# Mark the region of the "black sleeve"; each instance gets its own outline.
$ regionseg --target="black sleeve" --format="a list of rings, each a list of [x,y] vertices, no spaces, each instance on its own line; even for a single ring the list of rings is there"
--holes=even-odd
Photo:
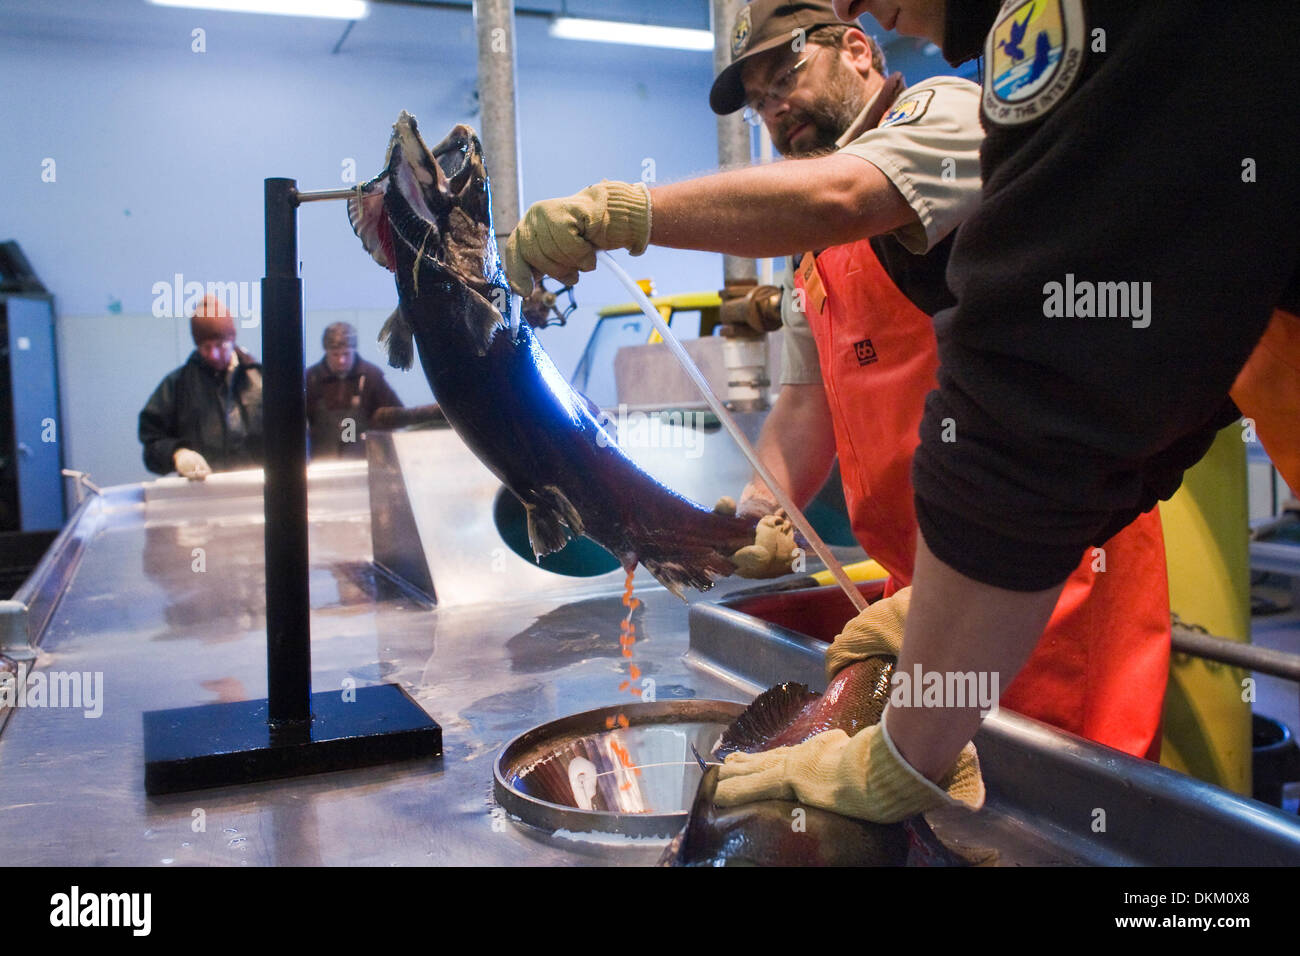
[[[1300,29],[1300,4],[1145,3],[1095,0],[1085,4],[1091,29],[1104,29],[1108,53],[1089,52],[1080,81],[1045,117],[1033,125],[988,128],[982,155],[984,201],[957,234],[948,276],[958,304],[935,318],[940,357],[939,388],[928,397],[913,474],[919,524],[927,543],[941,560],[975,580],[1014,590],[1042,590],[1067,578],[1083,551],[1174,492],[1232,411],[1226,394],[1300,263],[1295,217],[1300,207],[1300,179],[1294,172],[1300,137],[1291,99],[1300,82],[1293,42]],[[1146,297],[1147,316],[1069,317],[1049,314],[1049,283],[1124,283]]]
[[[313,365],[305,371],[305,403],[309,414],[321,397],[323,376],[319,365]]]
[[[1298,267],[1291,279],[1279,302],[1279,307],[1295,315],[1300,315],[1300,267]]]
[[[165,475],[175,470],[173,455],[180,447],[189,447],[179,436],[176,400],[177,373],[172,373],[163,379],[139,414],[138,425],[138,437],[143,446],[143,460],[146,468],[153,473]]]

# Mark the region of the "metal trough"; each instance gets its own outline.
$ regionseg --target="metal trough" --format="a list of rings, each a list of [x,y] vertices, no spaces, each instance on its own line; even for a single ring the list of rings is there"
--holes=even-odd
[[[1300,820],[1272,807],[1001,709],[986,719],[975,739],[989,795],[987,806],[976,815],[957,810],[926,815],[939,837],[950,844],[988,848],[998,854],[999,862],[1088,863],[1107,865],[1300,865]],[[785,679],[824,689],[825,644],[849,616],[847,600],[833,587],[735,593],[716,604],[696,604],[690,610],[688,663],[755,691]],[[869,598],[879,595],[880,582],[861,586]],[[1018,858],[1028,846],[1030,859]]]

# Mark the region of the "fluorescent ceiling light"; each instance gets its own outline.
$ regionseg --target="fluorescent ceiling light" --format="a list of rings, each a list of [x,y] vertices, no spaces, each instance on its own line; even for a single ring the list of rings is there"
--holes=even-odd
[[[366,0],[148,0],[153,4],[161,6],[225,11],[289,15],[354,20],[364,19],[368,16],[369,6]]]
[[[565,17],[556,17],[550,25],[550,35],[557,38],[637,45],[698,51],[713,51],[715,43],[713,34],[706,30],[666,27],[623,22]]]

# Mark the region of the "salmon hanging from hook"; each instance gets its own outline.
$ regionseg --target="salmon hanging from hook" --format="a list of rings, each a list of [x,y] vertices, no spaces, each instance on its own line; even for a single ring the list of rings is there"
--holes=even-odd
[[[715,513],[669,489],[632,462],[598,420],[599,411],[569,386],[540,344],[529,322],[515,320],[513,299],[501,265],[492,224],[489,180],[478,138],[471,129],[460,124],[433,150],[424,145],[412,115],[403,112],[395,124],[384,171],[360,189],[361,196],[348,202],[351,225],[375,260],[395,273],[400,305],[380,334],[394,367],[410,368],[416,352],[442,412],[471,450],[524,503],[532,549],[538,557],[561,549],[572,535],[586,535],[611,552],[629,573],[640,563],[679,597],[686,586],[702,590],[736,570],[731,555],[754,542],[757,521]]]

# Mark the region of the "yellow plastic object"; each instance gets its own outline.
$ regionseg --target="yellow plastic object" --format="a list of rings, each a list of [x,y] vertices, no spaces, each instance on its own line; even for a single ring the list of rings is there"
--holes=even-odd
[[[674,295],[654,296],[647,292],[651,303],[670,327],[675,312],[701,312],[699,337],[710,337],[720,321],[721,296],[716,292],[686,293]],[[636,303],[621,303],[601,308],[596,312],[599,319],[644,314]],[[660,344],[663,340],[657,330],[652,330],[647,340],[648,344]],[[647,284],[653,289],[652,280],[638,280],[644,292]]]
[[[666,306],[658,306],[658,312],[667,324],[671,325],[673,308]],[[664,341],[659,331],[656,329],[651,332],[649,339],[649,344],[660,344]]]
[[[685,311],[700,310],[721,305],[721,297],[715,292],[701,292],[659,296],[652,296],[650,300],[653,306],[662,312],[666,307],[672,311]],[[620,303],[600,308],[597,313],[599,319],[612,316],[643,315],[640,306],[635,303]]]
[[[1248,643],[1250,632],[1249,569],[1245,450],[1240,424],[1224,429],[1205,458],[1186,474],[1181,490],[1161,508],[1169,570],[1171,606],[1184,623],[1202,626],[1214,635]],[[1250,796],[1252,747],[1250,696],[1242,682],[1251,675],[1243,670],[1223,664],[1174,655],[1165,702],[1161,764],[1244,795]]]
[[[851,581],[857,583],[887,579],[891,574],[872,558],[852,564],[844,565],[844,570]],[[831,585],[836,583],[833,577],[829,571],[822,571],[810,575],[819,585]]]

